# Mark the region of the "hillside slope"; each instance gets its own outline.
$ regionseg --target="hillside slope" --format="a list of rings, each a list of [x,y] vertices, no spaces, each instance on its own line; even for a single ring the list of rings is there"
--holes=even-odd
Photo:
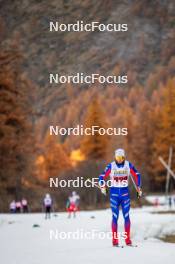
[[[36,1],[20,0],[16,1],[6,0],[7,1],[0,0],[0,6],[1,36],[1,47],[5,48],[16,47],[20,50],[24,57],[23,67],[22,69],[31,81],[38,86],[38,94],[35,107],[39,116],[54,114],[58,107],[59,107],[67,101],[67,95],[63,86],[49,88],[48,77],[50,72],[57,72],[66,74],[70,74],[78,72],[91,73],[99,72],[105,74],[112,73],[116,74],[121,73],[127,73],[129,76],[129,88],[138,82],[144,85],[149,75],[153,72],[157,65],[162,66],[167,64],[175,53],[175,4],[173,0],[166,1],[162,0],[146,0],[140,1],[136,0],[132,1],[128,0],[100,0],[95,3],[89,0],[68,1],[56,0],[49,1],[43,0]],[[104,23],[127,23],[129,28],[127,32],[114,33],[90,32],[73,33],[73,32],[57,33],[49,32],[49,20],[67,23],[74,23],[78,20],[83,20],[84,22],[97,21]]]

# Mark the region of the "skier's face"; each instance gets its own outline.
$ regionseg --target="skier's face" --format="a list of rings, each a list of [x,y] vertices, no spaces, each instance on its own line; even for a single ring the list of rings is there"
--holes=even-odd
[[[117,156],[116,154],[115,158],[117,162],[117,163],[121,164],[120,163],[124,162],[125,158],[124,156]]]

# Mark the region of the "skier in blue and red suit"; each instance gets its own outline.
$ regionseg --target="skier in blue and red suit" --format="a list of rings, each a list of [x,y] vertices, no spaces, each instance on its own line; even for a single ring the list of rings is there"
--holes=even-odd
[[[110,201],[112,212],[112,240],[113,246],[118,246],[118,238],[117,229],[118,225],[117,225],[119,214],[119,208],[121,204],[121,206],[124,219],[125,237],[125,241],[126,245],[132,245],[132,242],[130,238],[130,219],[129,215],[130,205],[130,196],[128,186],[128,181],[131,176],[134,181],[137,192],[138,197],[142,196],[141,185],[141,178],[140,174],[130,162],[125,159],[125,151],[122,149],[117,149],[115,152],[115,159],[112,163],[108,164],[104,171],[99,177],[99,183],[102,193],[106,195],[106,185],[109,187],[110,184]]]

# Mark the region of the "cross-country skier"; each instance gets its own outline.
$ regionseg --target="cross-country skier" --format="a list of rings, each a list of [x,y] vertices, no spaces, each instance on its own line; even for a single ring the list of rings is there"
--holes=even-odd
[[[75,191],[73,191],[71,196],[69,196],[69,197],[66,204],[66,208],[69,214],[68,213],[68,218],[72,217],[71,216],[71,213],[73,213],[73,216],[76,217],[76,213],[79,209],[79,205],[80,197]]]
[[[122,149],[117,149],[115,152],[115,159],[112,163],[108,164],[104,171],[99,177],[99,183],[102,193],[106,195],[106,185],[110,184],[110,201],[112,212],[112,240],[113,246],[118,246],[118,236],[117,231],[118,225],[117,225],[119,214],[119,207],[121,206],[124,219],[125,236],[125,241],[126,245],[132,245],[132,242],[130,238],[130,219],[129,215],[130,205],[130,196],[128,187],[128,183],[129,177],[132,177],[135,183],[137,190],[138,197],[142,196],[141,185],[141,176],[135,168],[130,162],[126,160],[125,155],[125,151]],[[108,179],[111,181],[104,181]]]
[[[21,213],[21,210],[22,206],[20,201],[17,201],[16,204],[16,213]]]
[[[16,203],[14,199],[10,204],[9,209],[10,207],[10,212],[13,213],[17,212],[16,211]]]
[[[45,213],[45,219],[50,218],[50,215],[52,207],[52,199],[50,195],[50,194],[47,193],[44,198],[43,205],[44,203]]]
[[[28,213],[28,203],[26,199],[24,197],[21,202],[23,211],[23,213]]]

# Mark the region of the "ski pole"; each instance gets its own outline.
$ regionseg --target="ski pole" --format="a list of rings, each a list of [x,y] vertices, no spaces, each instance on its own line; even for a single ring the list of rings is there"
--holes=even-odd
[[[139,200],[140,196],[138,196],[138,190],[135,182],[132,175],[130,174],[131,179],[133,183],[135,189],[137,193],[137,197]]]

